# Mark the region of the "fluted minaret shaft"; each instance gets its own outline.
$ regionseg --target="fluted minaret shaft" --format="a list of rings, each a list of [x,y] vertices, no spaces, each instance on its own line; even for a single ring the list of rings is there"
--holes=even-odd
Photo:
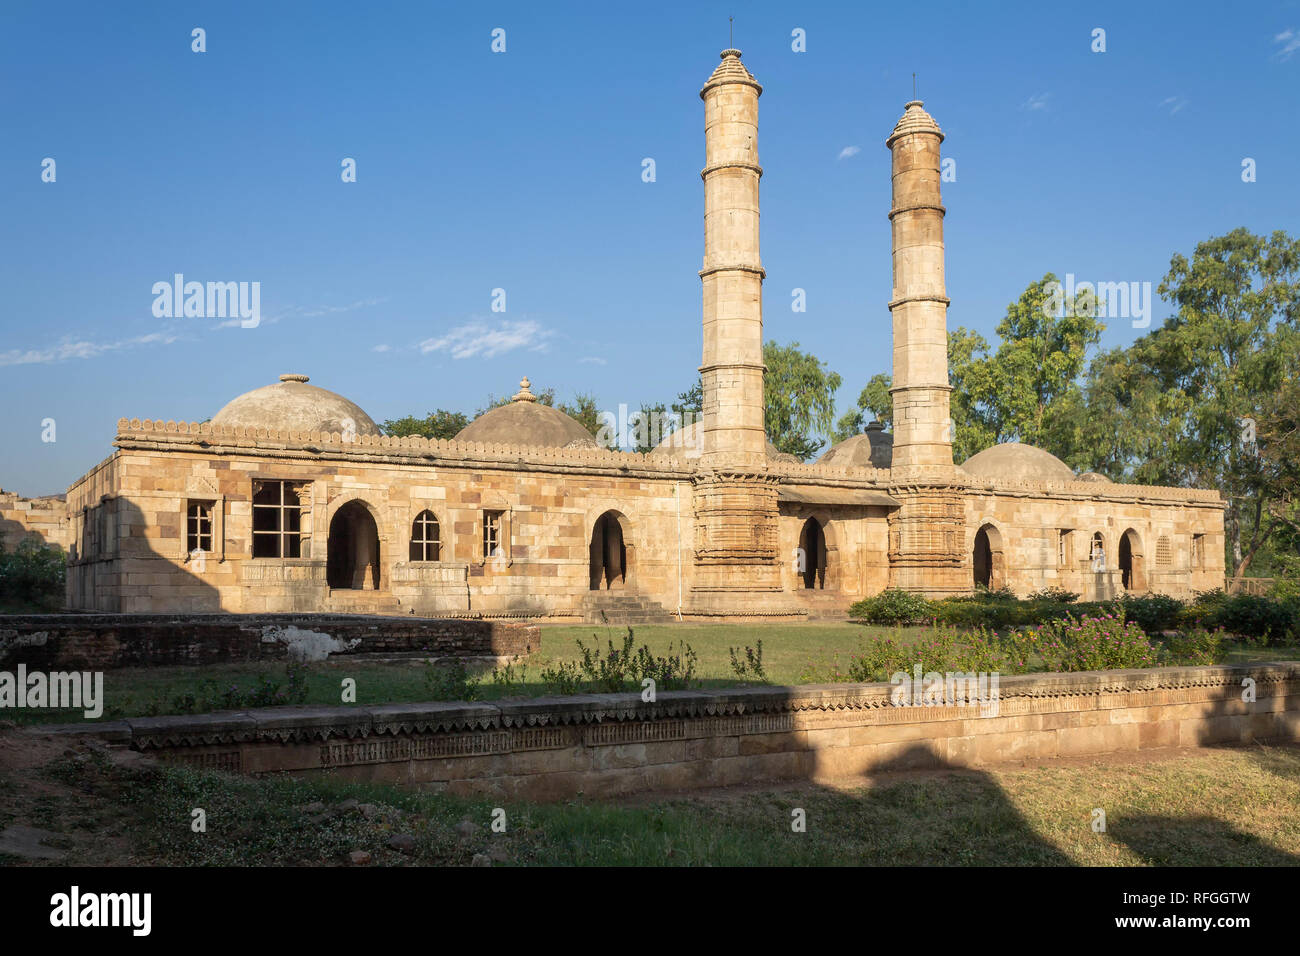
[[[701,368],[703,395],[703,461],[706,467],[733,466],[762,469],[767,464],[764,416],[762,333],[762,270],[759,243],[759,180],[761,176],[757,145],[758,100],[762,89],[740,61],[740,50],[724,50],[721,63],[700,92],[705,105],[706,165],[702,173],[705,191],[705,251],[701,276],[703,288],[703,358]]]
[[[919,100],[906,103],[905,112],[886,143],[892,154],[892,238],[893,292],[890,304],[893,329],[893,467],[952,466],[947,340],[943,221],[945,213],[940,194],[940,145],[945,136]]]

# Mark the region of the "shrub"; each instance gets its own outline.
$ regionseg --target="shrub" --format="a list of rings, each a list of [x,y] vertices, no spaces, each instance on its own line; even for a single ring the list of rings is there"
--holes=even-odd
[[[1221,628],[1211,631],[1203,627],[1197,627],[1184,631],[1179,631],[1167,637],[1164,642],[1168,663],[1186,665],[1209,665],[1219,663],[1226,659],[1227,653],[1224,644],[1226,636]]]
[[[918,623],[930,620],[932,612],[932,603],[922,596],[898,589],[888,589],[873,597],[854,603],[849,610],[849,616],[869,623],[891,625]]]
[[[1135,623],[1148,633],[1175,629],[1179,626],[1180,614],[1185,608],[1184,602],[1170,596],[1153,594],[1142,596],[1126,597],[1122,602],[1125,620]]]
[[[13,552],[6,552],[0,545],[0,596],[11,597],[41,603],[43,599],[62,597],[66,578],[66,554],[57,546],[44,544],[39,537],[34,535],[24,538]]]
[[[1100,616],[1077,618],[1073,616],[1030,630],[1026,633],[1027,643],[1040,658],[1048,671],[1079,671],[1124,668],[1143,668],[1156,666],[1158,658],[1157,650],[1139,626],[1126,622],[1119,614],[1104,614]]]
[[[1253,638],[1269,644],[1280,644],[1289,634],[1294,635],[1297,629],[1296,608],[1293,602],[1278,600],[1264,596],[1236,594],[1208,606],[1209,612],[1205,619],[1207,626],[1222,628],[1230,633]]]
[[[872,637],[863,641],[859,654],[851,658],[848,669],[848,679],[857,682],[886,682],[897,672],[911,673],[918,665],[922,673],[955,671],[978,672],[1010,671],[1001,638],[983,628],[965,631],[949,626],[937,626],[922,633],[914,645],[902,645],[889,637]]]
[[[1028,600],[1038,602],[1057,604],[1069,604],[1078,600],[1080,594],[1055,586],[1051,586],[1030,594]]]

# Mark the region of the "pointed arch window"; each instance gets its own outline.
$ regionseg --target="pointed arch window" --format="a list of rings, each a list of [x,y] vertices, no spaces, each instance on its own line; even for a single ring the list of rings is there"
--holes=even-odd
[[[440,561],[440,531],[438,522],[432,511],[424,510],[415,517],[412,528],[409,557],[411,561]]]

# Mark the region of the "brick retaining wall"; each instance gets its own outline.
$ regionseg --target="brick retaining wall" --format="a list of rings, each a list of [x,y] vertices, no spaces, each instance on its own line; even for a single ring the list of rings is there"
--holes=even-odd
[[[540,628],[533,622],[460,619],[401,618],[390,616],[286,614],[234,615],[96,614],[0,615],[0,669],[11,669],[21,662],[30,668],[107,670],[124,666],[187,665],[285,659],[295,647],[317,655],[327,649],[331,654],[428,652],[432,656],[524,656],[540,648]]]

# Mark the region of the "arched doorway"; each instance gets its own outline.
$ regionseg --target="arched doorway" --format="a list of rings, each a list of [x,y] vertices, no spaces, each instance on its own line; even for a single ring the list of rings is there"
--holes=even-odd
[[[377,524],[369,510],[362,502],[354,500],[348,502],[338,509],[330,522],[327,549],[327,584],[332,589],[378,590],[380,586],[380,548]]]
[[[799,547],[803,557],[803,566],[800,570],[799,580],[804,589],[825,589],[827,551],[824,531],[819,521],[814,517],[810,517],[804,524],[800,534]]]
[[[1001,534],[994,526],[986,524],[978,529],[974,539],[972,553],[973,581],[975,586],[998,591],[1005,583]]]
[[[1122,585],[1125,590],[1134,592],[1145,591],[1147,587],[1145,578],[1144,557],[1140,538],[1135,530],[1129,528],[1120,539],[1118,558]]]
[[[628,573],[627,546],[624,539],[623,516],[615,511],[608,511],[601,515],[594,523],[590,545],[590,590],[620,588],[626,586]]]

